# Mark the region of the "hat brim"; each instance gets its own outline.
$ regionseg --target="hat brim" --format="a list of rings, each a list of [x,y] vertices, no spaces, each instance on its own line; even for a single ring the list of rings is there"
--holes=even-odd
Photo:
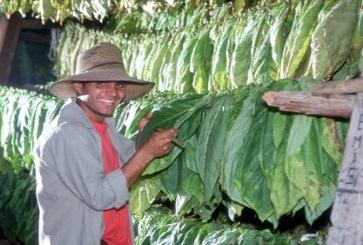
[[[91,71],[67,77],[67,78],[57,81],[51,85],[50,84],[49,90],[52,94],[63,99],[66,99],[70,97],[76,97],[76,94],[73,88],[73,82],[93,82],[102,81],[106,82],[111,81],[124,82],[126,91],[124,101],[127,101],[139,98],[148,92],[154,87],[154,83],[142,80],[138,80],[120,72],[118,69],[106,71],[102,70],[95,69],[91,70]]]

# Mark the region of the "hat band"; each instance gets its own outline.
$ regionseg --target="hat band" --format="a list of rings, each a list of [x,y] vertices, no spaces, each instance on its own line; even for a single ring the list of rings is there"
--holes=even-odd
[[[124,65],[120,62],[109,62],[107,63],[98,64],[93,66],[92,66],[85,70],[81,70],[80,72],[75,73],[75,75],[77,75],[88,72],[93,69],[97,67],[99,67],[112,64],[120,64],[121,66]]]

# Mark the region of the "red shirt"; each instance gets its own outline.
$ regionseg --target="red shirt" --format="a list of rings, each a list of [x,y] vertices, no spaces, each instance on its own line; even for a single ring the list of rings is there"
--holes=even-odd
[[[128,208],[127,204],[122,207],[118,209],[114,208],[104,211],[103,216],[103,220],[105,227],[104,232],[102,238],[108,245],[125,245],[132,244],[132,240],[130,226]],[[102,149],[103,165],[105,173],[108,173],[112,171],[120,168],[120,162],[118,154],[116,150],[113,146],[111,139],[107,132],[107,124],[104,122],[101,123],[97,122],[92,122],[99,135],[101,139],[102,145]]]

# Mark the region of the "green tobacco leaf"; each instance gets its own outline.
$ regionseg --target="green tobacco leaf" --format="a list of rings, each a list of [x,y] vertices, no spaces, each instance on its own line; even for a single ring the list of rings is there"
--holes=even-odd
[[[294,116],[294,117],[289,134],[288,139],[286,150],[286,156],[288,157],[298,151],[301,146],[304,142],[310,131],[312,119],[312,117],[303,115],[297,115],[299,116]]]
[[[150,76],[147,78],[151,81],[154,81],[159,87],[160,85],[158,84],[162,82],[163,81],[159,81],[159,76],[161,68],[162,63],[166,53],[169,48],[169,42],[170,36],[166,36],[161,39],[158,41],[162,41],[162,43],[158,43],[158,45],[156,45],[158,47],[158,51],[152,56],[154,57],[150,67]],[[136,66],[138,65],[136,64],[135,64]],[[155,48],[155,44],[154,47]]]
[[[302,151],[307,172],[306,181],[306,185],[303,191],[306,202],[310,210],[315,211],[317,205],[321,202],[322,190],[323,186],[326,189],[331,187],[331,185],[336,183],[335,179],[337,168],[337,163],[327,154],[322,145],[321,138],[319,137],[321,133],[321,128],[318,120],[322,119],[315,119],[313,122],[312,128],[309,136],[306,141],[302,147]],[[332,204],[333,200],[331,195],[329,195],[331,203]],[[325,204],[327,198],[325,195]]]
[[[150,136],[155,132],[155,128],[158,127],[164,129],[172,127],[178,128],[186,121],[197,111],[206,107],[210,103],[209,98],[198,95],[187,94],[161,106],[161,107],[153,111],[153,116],[150,121],[149,121],[140,135],[140,144],[143,145]]]
[[[184,42],[183,45],[182,50],[176,64],[177,67],[175,81],[173,88],[173,91],[177,94],[184,94],[188,92],[193,92],[195,91],[192,85],[193,81],[193,77],[194,75],[190,70],[190,57],[197,41],[197,36],[191,33],[185,33],[186,37]]]
[[[185,163],[189,160],[189,161],[194,160],[195,162],[195,155],[187,155],[185,151],[181,154],[180,159],[181,160],[183,166],[181,170],[181,178],[182,184],[181,189],[190,195],[191,195],[195,196],[200,203],[204,203],[203,185],[201,180],[199,176],[196,172],[191,171]],[[187,159],[189,158],[193,158],[191,160]]]
[[[271,25],[270,32],[270,40],[271,46],[272,58],[275,63],[277,67],[281,67],[281,59],[282,61],[284,47],[291,27],[291,23],[289,23],[289,15],[291,8],[291,4],[284,3],[280,3],[278,7],[272,9],[273,13],[272,13],[274,21]]]
[[[141,118],[147,115],[152,109],[152,105],[150,104],[148,105],[141,109],[142,108],[137,108],[136,114],[132,116],[131,118],[129,114],[129,118],[133,120],[132,121],[128,128],[127,128],[125,133],[124,135],[129,138],[137,140],[136,139],[136,135],[138,132],[138,123],[140,122]]]
[[[201,225],[199,229],[198,234],[195,238],[194,243],[199,244],[203,244],[203,241],[207,235],[211,232],[217,228],[211,223],[205,223]]]
[[[224,158],[224,165],[222,175],[221,185],[223,190],[225,190],[230,199],[238,203],[243,205],[247,205],[243,198],[234,181],[233,175],[234,176],[239,163],[241,154],[244,150],[244,146],[246,142],[245,138],[251,127],[253,122],[253,116],[255,109],[255,105],[258,94],[259,94],[256,88],[255,90],[251,90],[247,97],[243,102],[243,105],[231,128],[227,134],[225,145]]]
[[[189,213],[195,207],[200,205],[205,202],[204,199],[203,189],[203,185],[199,176],[195,173],[191,171],[183,165],[179,170],[180,172],[180,188],[177,195],[175,202],[175,210],[176,214],[180,216]],[[184,165],[187,157],[189,157],[182,153],[180,160]]]
[[[146,141],[155,131],[156,127],[163,129],[174,127],[179,128],[179,138],[181,142],[184,142],[192,136],[201,121],[201,111],[207,107],[210,103],[212,98],[210,96],[192,95],[182,97],[178,98],[167,104],[162,106],[161,108],[154,112],[153,116],[139,136],[140,141],[140,145],[143,145]],[[168,167],[180,153],[182,149],[174,147],[170,154],[162,158],[154,160],[145,170],[143,174],[145,175],[155,173]]]
[[[190,61],[190,70],[194,75],[193,82],[193,86],[196,92],[200,93],[208,91],[208,80],[210,72],[211,67],[211,63],[213,51],[213,47],[212,42],[209,36],[210,30],[208,29],[201,33],[191,54]]]
[[[305,212],[309,222],[313,221],[314,217],[317,218],[317,214],[320,214],[328,208],[332,203],[334,199],[334,191],[335,179],[337,168],[337,164],[325,151],[323,147],[319,136],[321,131],[318,120],[317,118],[312,121],[312,127],[306,140],[298,151],[286,159],[286,166],[285,170],[290,182],[296,186],[302,194],[306,203]]]
[[[303,197],[302,192],[289,180],[288,176],[285,171],[286,165],[286,146],[288,141],[288,137],[284,136],[276,149],[276,160],[275,165],[272,176],[271,193],[270,197],[274,207],[276,217],[276,220],[279,220],[281,216],[290,212],[300,201]],[[293,116],[287,116],[285,123],[284,131],[281,131],[282,135],[289,135],[291,126],[293,120]]]
[[[174,147],[173,148],[169,154],[161,158],[154,159],[147,167],[143,172],[142,176],[143,175],[146,175],[153,174],[157,172],[161,171],[172,165],[176,158],[178,157],[182,150],[180,148]]]
[[[167,192],[165,193],[170,200],[175,200],[176,195],[181,187],[181,185],[182,163],[181,163],[178,158],[177,160],[173,161],[171,165],[165,170],[161,172],[158,176],[165,189],[163,189]]]
[[[344,142],[341,141],[339,137],[338,130],[336,126],[336,122],[332,119],[322,118],[320,118],[318,122],[319,126],[318,136],[322,146],[326,153],[334,160],[336,164],[340,165],[341,161],[342,162],[344,146]],[[328,173],[331,175],[331,172]],[[323,174],[325,174],[324,171]]]
[[[273,179],[273,173],[275,165],[276,159],[276,148],[274,147],[273,136],[273,123],[274,113],[267,111],[263,117],[263,124],[261,130],[260,149],[257,156],[264,176],[265,176],[267,182],[268,188],[271,188],[272,183]]]
[[[17,240],[16,233],[16,229],[17,227],[15,214],[12,211],[9,206],[9,202],[11,201],[14,191],[16,187],[16,183],[17,179],[15,174],[12,172],[4,173],[0,172],[0,224],[3,233],[7,239],[14,242]]]
[[[31,176],[27,175],[18,175],[16,188],[13,193],[12,199],[9,204],[10,209],[11,209],[15,216],[17,225],[16,233],[18,238],[28,244],[36,244],[37,238],[36,229],[35,231],[34,227],[37,222],[36,200],[35,193],[35,181]]]
[[[197,174],[198,172],[195,159],[196,150],[197,142],[197,138],[196,134],[194,134],[187,140],[185,144],[186,144],[185,149],[182,154],[185,160],[183,165],[194,173]]]
[[[171,90],[170,87],[170,75],[168,70],[169,70],[171,66],[175,65],[176,64],[172,64],[173,60],[172,58],[173,53],[173,49],[176,45],[178,35],[172,34],[168,36],[168,42],[167,47],[168,47],[162,58],[162,63],[159,71],[158,72],[158,86],[157,90],[161,92]],[[151,48],[155,45],[147,45]]]
[[[138,46],[135,50],[138,50],[137,55],[136,57],[132,68],[134,69],[134,73],[132,74],[130,70],[130,75],[137,77],[135,78],[143,79],[147,79],[147,78],[142,76],[145,74],[145,70],[147,66],[147,65],[151,65],[145,62],[150,60],[148,60],[148,58],[149,52],[150,54],[152,48],[155,48],[155,44],[153,41],[153,39],[145,37],[146,38],[142,38],[142,40],[138,42],[135,41]],[[154,79],[150,81],[155,81],[153,75],[150,76]],[[157,84],[160,85],[160,82]],[[166,45],[164,44],[163,44],[161,45]],[[155,68],[157,67],[156,65]]]
[[[165,90],[172,91],[176,80],[177,78],[177,72],[179,68],[177,65],[178,59],[180,56],[183,49],[183,46],[186,38],[184,33],[176,33],[175,36],[175,42],[171,48],[170,46],[171,52],[170,62],[164,64],[164,67],[163,67],[161,72],[164,74],[164,78],[163,82],[165,83],[164,86]]]
[[[114,113],[114,117],[116,122],[116,127],[117,131],[126,136],[125,132],[130,128],[130,124],[131,124],[136,120],[133,120],[133,116],[135,116],[141,104],[135,101],[130,101],[130,102],[126,104],[122,104],[122,105],[118,107]],[[136,123],[134,124],[138,124],[138,122]]]
[[[254,58],[253,59],[253,63],[251,67],[252,71],[252,79],[253,83],[257,83],[258,84],[269,81],[276,80],[277,78],[277,67],[272,57],[272,51],[270,41],[270,32],[268,32],[265,37],[264,41],[263,42],[256,53]]]
[[[277,220],[283,215],[291,211],[303,197],[301,191],[293,184],[289,180],[286,174],[285,169],[285,163],[284,150],[281,150],[282,146],[278,154],[279,154],[274,171],[272,186],[271,191],[271,200],[273,204],[276,215]]]
[[[141,178],[133,185],[131,190],[130,193],[130,205],[133,215],[139,219],[143,216],[144,212],[149,209],[152,203],[159,193],[160,191],[159,187],[157,186],[155,178],[148,177],[146,178]]]
[[[193,225],[189,230],[185,231],[184,239],[182,240],[180,244],[182,245],[195,244],[195,240],[198,234],[201,224],[201,223],[197,221],[193,222],[188,221]]]
[[[343,64],[346,60],[350,52],[352,45],[352,41],[358,21],[358,13],[361,1],[359,0],[331,1],[326,1],[322,10],[318,17],[317,26],[312,34],[311,47],[312,54],[311,55],[310,61],[312,65],[313,77],[319,80],[329,80],[333,75]]]
[[[272,118],[273,124],[272,123],[273,130],[272,128],[273,136],[273,141],[275,148],[278,148],[281,144],[286,136],[285,133],[286,127],[290,127],[292,125],[289,125],[290,120],[288,119],[292,118],[291,114],[284,112],[279,111],[275,111],[273,114]],[[272,84],[271,90],[275,91],[286,90],[296,90],[296,85],[297,85],[296,81],[289,79],[283,79],[278,81],[277,81]]]
[[[221,30],[217,26],[211,30],[211,37],[214,42],[214,47],[212,59],[211,74],[210,79],[208,85],[209,90],[216,91],[224,91],[228,89],[232,89],[229,76],[228,69],[230,64],[229,63],[233,50],[234,46],[234,34],[236,27],[233,22],[226,23]]]
[[[247,84],[248,74],[249,69],[251,62],[251,52],[250,48],[252,44],[252,37],[253,31],[255,27],[255,22],[251,19],[249,19],[247,24],[245,28],[241,30],[237,29],[235,40],[235,47],[231,57],[230,76],[231,82],[233,86],[238,87],[242,85]]]
[[[150,80],[151,78],[152,67],[155,61],[155,58],[160,51],[161,45],[157,45],[157,40],[155,36],[148,36],[149,39],[147,43],[148,47],[150,44],[153,48],[149,48],[145,51],[149,53],[144,54],[146,55],[146,56],[144,68],[142,77],[147,80]],[[130,54],[133,55],[129,65],[130,69],[130,70],[131,75],[133,70],[134,72],[136,68],[136,62],[138,61],[135,56],[139,51],[140,53],[140,47],[139,49],[130,49],[130,51],[133,50],[135,54]],[[146,41],[143,42],[139,44],[142,48],[146,47],[144,46],[146,42]],[[156,83],[155,86],[158,86],[158,81],[152,81]]]
[[[241,230],[237,229],[229,229],[226,227],[220,227],[219,229],[213,232],[211,232],[204,238],[203,243],[206,244],[237,244],[238,238],[240,236]]]
[[[229,109],[232,103],[232,97],[227,95],[214,100],[215,101],[212,108],[207,112],[203,123],[201,126],[196,149],[196,164],[199,175],[203,183],[205,196],[207,203],[212,197],[215,186],[220,176],[222,165],[225,137],[227,124],[227,120],[229,116]]]
[[[14,145],[15,141],[15,128],[17,117],[18,111],[18,100],[17,96],[11,96],[7,95],[8,100],[4,112],[2,115],[2,119],[3,121],[0,134],[1,136],[1,145],[3,149],[3,157],[11,163],[12,167],[15,171],[19,171],[21,168],[21,163],[19,160],[19,155],[15,155],[14,149],[18,146]]]
[[[275,63],[272,57],[272,49],[270,39],[270,33],[271,29],[270,24],[271,21],[268,16],[259,20],[258,32],[255,35],[252,45],[252,52],[251,65],[249,71],[248,84],[257,83],[257,84],[268,81],[272,80],[276,80],[277,75],[276,74],[277,68]]]
[[[187,243],[188,241],[188,236],[189,238],[193,233],[195,237],[197,234],[196,229],[194,229],[194,233],[193,232],[193,228],[198,228],[197,227],[199,228],[197,224],[198,221],[194,220],[191,220],[187,221],[177,222],[179,223],[174,231],[175,235],[175,239],[173,243],[174,244],[192,244],[192,242]]]
[[[295,8],[295,14],[294,19],[292,23],[291,30],[285,44],[280,70],[280,78],[294,78],[299,72],[299,67],[301,66],[309,48],[312,32],[313,32],[317,17],[323,5],[323,0],[310,0],[308,1],[299,1],[297,6]]]
[[[284,134],[288,120],[288,116],[287,115],[280,112],[275,112],[272,117],[272,133],[273,143],[276,149],[277,148],[278,148],[282,142],[285,136]]]
[[[268,19],[267,21],[268,16],[264,14],[258,15],[256,14],[257,18],[254,21],[256,22],[252,34],[252,41],[250,49],[251,51],[251,61],[248,73],[248,77],[247,84],[255,84],[259,81],[255,81],[255,77],[254,74],[258,68],[259,64],[266,62],[269,63],[269,61],[263,59],[259,60],[261,58],[260,55],[264,56],[265,54],[269,55],[270,51],[269,38],[267,37],[269,28]]]
[[[323,212],[332,207],[334,200],[336,196],[336,184],[331,182],[326,182],[328,183],[323,183],[321,190],[321,196],[318,204],[314,207],[313,211],[310,209],[308,203],[307,205],[304,199],[304,205],[305,217],[308,223],[311,225],[323,214]]]
[[[341,68],[340,67],[338,71],[336,71],[332,79],[333,80],[343,80],[355,78],[361,69],[359,69],[359,61],[362,55],[363,43],[363,10],[361,6],[360,11],[360,15],[358,23],[356,26],[356,29],[354,34],[352,38],[352,46],[348,57]]]
[[[264,107],[260,101],[255,102],[255,112],[253,115],[253,121],[254,123],[247,133],[243,150],[238,161],[238,166],[234,175],[234,181],[241,193],[243,198],[253,210],[255,210],[258,215],[260,220],[264,221],[272,215],[274,211],[270,198],[270,191],[268,182],[264,174],[257,156],[260,148],[258,147],[261,143],[264,121],[265,116],[267,112],[267,107]],[[261,94],[258,94],[257,100],[260,100]]]

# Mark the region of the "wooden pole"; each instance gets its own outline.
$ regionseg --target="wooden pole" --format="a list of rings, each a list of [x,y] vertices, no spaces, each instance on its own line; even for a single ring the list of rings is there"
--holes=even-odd
[[[0,17],[0,84],[8,82],[11,72],[11,67],[13,59],[16,49],[18,39],[21,27],[21,18],[16,15],[11,16],[8,20],[5,15]]]
[[[363,244],[363,214],[362,210],[363,204],[363,93],[359,93],[356,97],[354,105],[344,154],[343,163],[339,174],[337,194],[334,203],[331,215],[331,219],[332,225],[329,231],[327,242],[328,245],[336,245],[349,244],[354,245]]]
[[[359,77],[356,79],[341,81],[333,81],[322,83],[321,83],[311,86],[310,91],[312,95],[341,94],[346,93],[346,94],[350,93],[354,93],[363,92],[363,77]]]
[[[283,111],[299,113],[310,115],[318,115],[322,116],[333,117],[350,118],[353,106],[353,95],[336,95],[328,97],[314,96],[308,93],[304,92],[291,92],[283,91],[277,92],[269,91],[264,94],[262,98],[269,106],[276,107]]]

